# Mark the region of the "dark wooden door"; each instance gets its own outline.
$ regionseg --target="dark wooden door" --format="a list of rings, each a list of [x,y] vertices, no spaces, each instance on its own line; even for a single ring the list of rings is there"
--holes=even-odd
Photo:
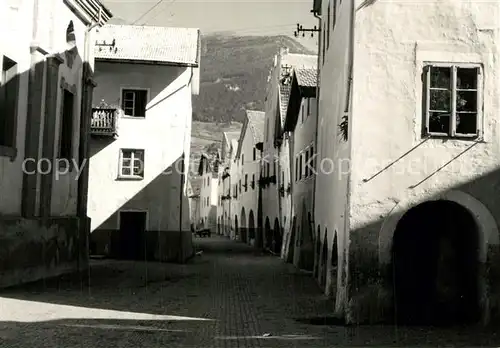
[[[135,260],[143,259],[145,256],[144,250],[145,244],[146,220],[146,212],[120,212],[120,255],[122,259]]]

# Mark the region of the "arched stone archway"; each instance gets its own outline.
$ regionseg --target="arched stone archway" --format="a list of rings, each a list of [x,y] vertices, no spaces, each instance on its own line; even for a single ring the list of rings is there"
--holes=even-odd
[[[295,215],[292,219],[290,231],[290,236],[288,244],[288,250],[286,260],[287,263],[294,263],[295,259],[295,251],[297,243],[297,226],[296,217]]]
[[[479,262],[486,262],[488,245],[500,245],[499,230],[495,219],[491,213],[481,202],[470,195],[464,192],[456,190],[452,190],[443,193],[433,199],[427,201],[445,200],[454,202],[460,204],[472,214],[477,224],[479,236]],[[378,243],[379,257],[380,264],[390,264],[392,255],[391,252],[394,232],[399,221],[406,212],[420,203],[417,198],[397,202],[385,219],[380,230]]]
[[[274,222],[273,235],[273,240],[272,251],[277,254],[281,255],[282,242],[283,238],[282,237],[282,233],[279,222],[278,218],[276,217]]]
[[[239,232],[238,217],[239,216],[235,215],[234,222],[234,234],[233,238],[236,240],[239,240]]]
[[[321,244],[321,240],[320,227],[318,224],[317,228],[317,232],[315,238],[315,246],[314,257],[315,261],[314,268],[313,276],[317,279],[319,275],[320,262]]]
[[[265,248],[271,250],[272,250],[273,238],[269,217],[266,217],[264,228],[265,242]]]
[[[320,262],[321,266],[320,267],[320,278],[319,283],[321,287],[325,290],[326,283],[327,277],[327,272],[328,266],[327,268],[328,258],[328,239],[327,237],[328,233],[326,228],[325,230],[324,237],[322,241],[321,261]]]
[[[330,285],[329,296],[336,302],[336,297],[338,286],[338,258],[339,253],[338,252],[338,247],[337,232],[335,229],[334,236],[332,246],[330,269]]]
[[[244,207],[243,206],[241,210],[240,233],[241,239],[244,243],[248,243],[247,230],[248,225],[247,227],[246,215]]]
[[[255,227],[255,223],[253,210],[250,210],[249,214],[248,225],[248,235],[249,243],[253,246],[255,246],[255,241],[256,243],[255,237],[256,239]]]
[[[474,216],[464,207],[456,202],[445,200],[423,202],[409,210],[400,219],[395,229],[392,246],[392,260],[395,314],[398,323],[423,325],[458,324],[470,324],[480,321],[479,290],[479,232]]]

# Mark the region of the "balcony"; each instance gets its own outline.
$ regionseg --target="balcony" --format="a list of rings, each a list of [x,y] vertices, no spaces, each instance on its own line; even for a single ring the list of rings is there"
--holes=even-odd
[[[117,125],[120,112],[119,108],[109,107],[96,107],[92,109],[91,127],[90,130],[92,136],[101,137],[117,137],[118,133]]]

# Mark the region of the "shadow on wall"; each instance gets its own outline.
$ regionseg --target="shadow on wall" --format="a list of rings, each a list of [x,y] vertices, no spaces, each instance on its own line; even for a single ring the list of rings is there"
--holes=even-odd
[[[439,193],[423,202],[408,203],[402,202],[397,203],[404,212],[394,213],[350,232],[349,263],[349,275],[342,266],[341,283],[345,284],[347,276],[350,280],[347,289],[349,301],[347,308],[347,321],[359,323],[396,322],[401,324],[430,325],[451,325],[495,321],[499,319],[500,301],[500,258],[497,209],[500,205],[500,195],[491,193],[492,189],[500,186],[500,171],[496,170],[473,181],[461,184]]]
[[[118,259],[141,260],[172,262],[184,262],[193,255],[192,235],[189,224],[189,198],[184,190],[180,196],[181,180],[181,175],[175,172],[175,168],[169,166],[119,208],[104,222],[91,233],[90,242],[91,254],[105,256]],[[149,219],[149,225],[166,225],[162,220],[170,219],[168,230],[148,229],[146,219]],[[176,207],[166,206],[158,207],[159,203],[166,201],[165,194],[176,195],[169,201],[176,202]],[[93,154],[100,151],[102,146],[108,146],[109,142],[95,142],[96,147],[92,150]],[[182,160],[182,156],[173,162],[174,164]],[[179,220],[187,222],[179,227]],[[178,189],[172,190],[167,189],[173,186]],[[182,215],[180,206],[182,203]],[[148,211],[147,215],[143,212]]]
[[[74,125],[81,124],[78,133],[85,134],[85,117],[90,117],[92,87],[87,81],[92,71],[90,65],[83,60],[74,42],[70,40],[66,51],[48,56],[45,60],[31,65],[29,70],[20,72],[19,63],[11,57],[0,55],[4,80],[0,87],[0,146],[2,174],[0,178],[4,191],[11,183],[15,190],[15,178],[22,178],[22,216],[0,216],[0,287],[46,278],[86,268],[88,264],[87,234],[90,227],[89,219],[81,214],[79,201],[86,186],[86,175],[80,175],[78,184],[62,190],[54,184],[55,170],[58,166],[57,159],[64,158],[81,166],[81,159],[86,158],[85,145],[76,141],[84,142],[89,138],[75,138]],[[68,194],[75,198],[74,214],[58,217],[51,209],[51,202],[55,200],[70,200]],[[75,170],[65,174],[60,170],[57,174],[61,177],[68,175],[75,177]],[[23,159],[30,159],[23,168]],[[25,138],[19,138],[16,134],[24,134]],[[71,179],[60,182],[73,183]],[[54,142],[59,138],[60,146]],[[58,122],[59,115],[64,117]],[[26,128],[18,132],[19,127]],[[62,107],[67,112],[60,112]],[[8,194],[2,199],[9,199]]]

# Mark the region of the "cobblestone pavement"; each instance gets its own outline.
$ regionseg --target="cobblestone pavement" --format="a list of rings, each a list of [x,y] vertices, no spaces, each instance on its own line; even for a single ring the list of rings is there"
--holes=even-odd
[[[494,332],[480,333],[475,330],[452,330],[396,329],[392,327],[350,327],[336,326],[321,320],[319,326],[305,323],[299,319],[328,316],[333,304],[322,295],[310,275],[298,271],[278,258],[257,253],[247,245],[217,237],[196,239],[199,248],[205,252],[186,265],[108,261],[94,261],[89,275],[64,277],[60,279],[36,283],[0,292],[0,347],[103,347],[201,347],[337,347],[356,346],[399,347],[477,346],[500,347]]]

